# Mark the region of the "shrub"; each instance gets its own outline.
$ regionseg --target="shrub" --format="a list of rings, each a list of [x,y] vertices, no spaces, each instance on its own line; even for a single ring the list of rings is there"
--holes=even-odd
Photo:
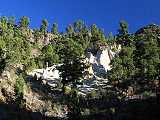
[[[25,106],[26,101],[25,100],[23,97],[24,93],[25,86],[26,84],[24,79],[21,73],[16,80],[15,87],[15,96],[16,94],[15,98],[15,102],[19,107],[24,108]]]
[[[31,71],[37,68],[37,65],[34,59],[31,59],[28,63],[26,67],[27,72],[28,71]]]
[[[24,80],[21,74],[16,80],[15,89],[16,97],[19,97],[24,94],[25,81]]]
[[[71,88],[66,86],[64,88],[64,94],[70,94],[71,92]]]
[[[87,95],[89,98],[93,98],[97,97],[97,92],[94,90],[93,90]]]

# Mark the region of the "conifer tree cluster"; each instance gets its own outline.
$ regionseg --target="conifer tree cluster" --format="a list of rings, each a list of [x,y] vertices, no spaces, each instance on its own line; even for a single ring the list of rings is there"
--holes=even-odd
[[[79,20],[74,23],[69,25],[64,33],[60,33],[58,29],[58,24],[53,23],[51,30],[48,29],[49,22],[45,19],[42,21],[40,28],[34,29],[29,28],[30,23],[30,19],[25,16],[20,18],[19,22],[16,22],[16,19],[13,17],[0,17],[0,56],[1,54],[0,62],[2,63],[0,67],[2,73],[5,66],[15,65],[13,66],[23,65],[24,71],[30,71],[37,68],[43,68],[47,66],[51,66],[54,64],[63,64],[57,68],[61,71],[62,82],[64,85],[70,82],[74,81],[74,83],[79,80],[83,78],[83,74],[87,66],[85,66],[84,62],[86,52],[89,50],[93,52],[97,51],[101,45],[106,43],[106,39],[104,34],[102,30],[95,25],[90,26],[92,27],[87,27],[83,21]]]
[[[66,27],[66,32],[62,33],[58,31],[58,24],[54,23],[53,22],[51,30],[48,29],[49,22],[45,19],[42,21],[40,28],[34,29],[29,28],[30,23],[30,19],[24,15],[17,23],[14,17],[1,17],[0,20],[0,72],[2,73],[5,67],[9,65],[16,65],[20,64],[23,65],[26,71],[30,71],[36,68],[41,68],[46,67],[46,65],[52,66],[54,64],[62,64],[58,68],[61,73],[62,81],[63,85],[64,85],[71,81],[76,84],[78,80],[83,79],[83,74],[87,66],[83,62],[86,52],[91,51],[94,55],[103,46],[110,48],[115,44],[121,46],[121,50],[116,54],[114,58],[111,62],[111,69],[108,73],[108,80],[112,83],[116,83],[115,85],[124,88],[131,85],[148,85],[155,80],[159,80],[160,78],[160,27],[156,25],[150,25],[137,31],[136,33],[129,33],[128,28],[128,24],[124,21],[120,21],[120,27],[118,31],[118,34],[114,36],[111,33],[107,38],[102,29],[98,28],[96,24],[94,24],[89,27],[81,20],[76,21],[75,23],[71,24]]]
[[[121,89],[125,90],[130,86],[134,87],[136,92],[136,89],[142,91],[148,90],[149,91],[153,89],[155,79],[156,80],[160,80],[160,74],[159,69],[160,61],[159,50],[160,52],[159,41],[159,37],[160,27],[156,25],[152,24],[145,27],[141,29],[134,34],[129,33],[128,30],[128,26],[126,22],[121,22],[120,25],[119,34],[118,34],[116,39],[114,42],[121,45],[121,49],[120,51],[111,62],[112,69],[108,72],[108,77],[109,81],[113,83],[113,84]]]

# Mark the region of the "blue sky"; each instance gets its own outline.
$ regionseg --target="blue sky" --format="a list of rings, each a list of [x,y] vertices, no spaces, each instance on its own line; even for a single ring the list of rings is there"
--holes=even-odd
[[[136,30],[140,27],[141,27],[150,23],[153,23],[160,24],[160,0],[0,0],[0,15],[3,16],[14,16],[18,19],[22,16],[27,16],[30,18],[31,22],[30,26],[33,28],[39,27],[41,23],[41,20],[45,18],[49,21],[50,25],[55,22],[58,23],[59,29],[59,31],[64,31],[67,25],[72,23],[77,20],[80,19],[84,20],[87,25],[92,25],[90,24],[96,23],[99,27],[104,29],[105,33],[107,33],[111,32],[116,33],[118,28],[118,24],[120,20],[126,20],[129,24],[129,28],[131,32],[137,31]]]

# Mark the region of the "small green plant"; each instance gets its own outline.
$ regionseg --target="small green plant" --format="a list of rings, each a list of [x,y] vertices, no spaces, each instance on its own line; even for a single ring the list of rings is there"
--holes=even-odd
[[[150,97],[152,93],[151,91],[145,91],[143,94],[144,97]]]
[[[34,59],[31,59],[27,65],[26,68],[27,71],[31,71],[37,68],[37,65]]]
[[[87,95],[89,98],[93,98],[97,97],[97,92],[94,90],[93,90]]]
[[[71,92],[71,88],[66,86],[64,88],[64,93],[66,94],[70,94]]]
[[[70,92],[70,95],[73,97],[78,97],[78,90],[76,88],[72,88]]]
[[[25,85],[26,85],[25,81],[21,73],[16,80],[15,87],[15,100],[16,104],[20,107],[25,107],[25,99],[23,98],[24,94]]]
[[[19,97],[24,94],[25,81],[24,80],[22,76],[23,75],[19,75],[19,76],[16,80],[15,89],[16,97]]]

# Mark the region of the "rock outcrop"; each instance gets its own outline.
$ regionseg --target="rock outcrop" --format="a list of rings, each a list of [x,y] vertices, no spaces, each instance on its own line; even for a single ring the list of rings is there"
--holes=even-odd
[[[90,52],[89,54],[88,52],[87,58],[89,62],[91,65],[91,70],[93,70],[88,73],[94,72],[92,73],[94,76],[103,77],[106,73],[107,75],[107,71],[111,69],[110,65],[109,65],[111,61],[111,59],[112,59],[114,55],[112,51],[111,50],[107,48],[108,49],[100,50],[99,50],[95,56]]]
[[[89,75],[86,76],[84,80],[82,85],[77,85],[77,87],[82,93],[83,94],[87,94],[87,93],[92,91],[93,90],[97,90],[98,87],[102,87],[102,88],[106,85],[107,81],[106,77],[107,73],[107,71],[111,69],[110,63],[112,58],[114,57],[115,53],[113,52],[108,48],[107,48],[103,50],[99,50],[96,55],[95,55],[90,52],[86,55],[86,61],[89,62],[90,66],[88,69],[88,71]],[[60,82],[60,80],[59,71],[55,68],[60,65],[53,65],[53,66],[41,69],[36,69],[32,71],[29,75],[38,77],[37,78],[37,79],[40,78],[42,79],[43,84],[49,85],[52,88],[56,88]]]
[[[107,74],[107,71],[111,69],[111,66],[109,65],[111,61],[111,60],[114,56],[114,52],[113,52],[109,49],[108,48],[104,50],[99,50],[96,55],[93,55],[90,51],[87,55],[87,58],[86,58],[89,63],[90,64],[91,64],[90,68],[88,69],[89,73],[95,76],[97,76],[101,78],[102,76],[103,78],[103,74]],[[53,66],[45,68],[40,69],[36,69],[29,73],[29,75],[33,76],[36,75],[38,79],[39,78],[41,77],[43,79],[49,80],[60,79],[59,75],[59,71],[55,68],[60,65],[53,65]]]
[[[58,105],[51,100],[49,94],[45,94],[44,92],[40,90],[35,87],[32,87],[32,83],[26,81],[27,84],[25,84],[23,96],[23,99],[20,99],[26,101],[24,102],[23,103],[23,107],[27,110],[31,111],[32,112],[39,112],[43,115],[47,116],[48,117],[56,117],[65,118],[68,112],[63,109],[65,105]],[[8,104],[12,103],[18,106],[17,103],[17,98],[15,88],[16,84],[16,80],[18,77],[16,73],[16,68],[11,67],[7,67],[4,71],[0,77],[0,103]],[[44,72],[40,69],[33,73],[36,73],[37,76],[39,73]],[[40,86],[35,80],[35,86],[42,87],[42,85]],[[56,76],[56,72],[54,75],[54,79]],[[49,69],[50,68],[46,69],[49,70]],[[42,99],[45,98],[47,99]],[[52,68],[51,70],[53,70]]]

